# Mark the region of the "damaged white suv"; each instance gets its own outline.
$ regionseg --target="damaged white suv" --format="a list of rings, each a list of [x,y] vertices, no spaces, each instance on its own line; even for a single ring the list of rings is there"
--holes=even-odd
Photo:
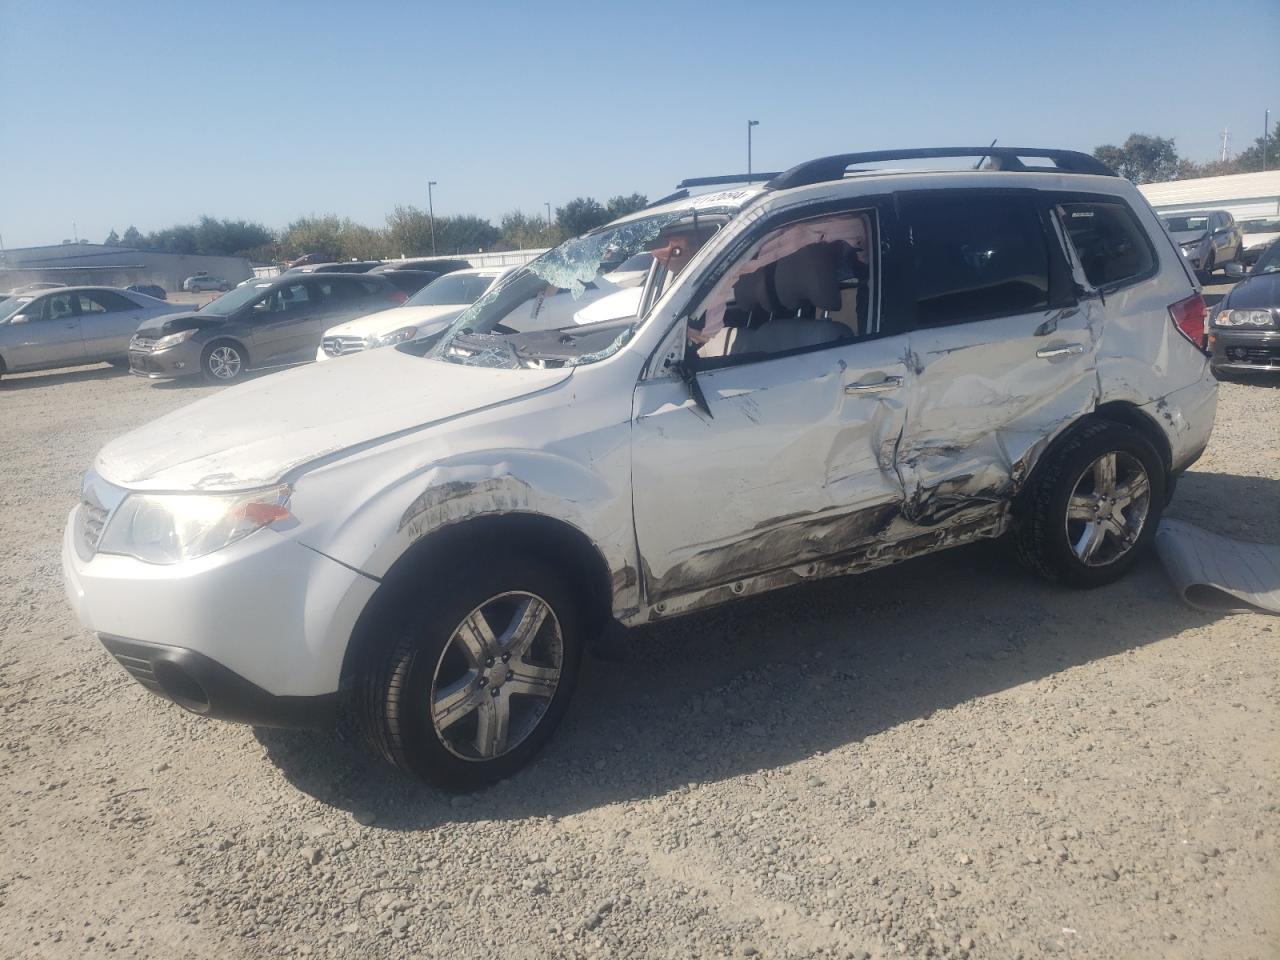
[[[1212,429],[1217,389],[1201,347],[1205,306],[1180,253],[1136,189],[1090,157],[1065,151],[976,148],[853,154],[807,162],[763,184],[674,197],[558,247],[496,285],[439,336],[258,379],[196,402],[104,447],[65,528],[66,588],[81,620],[140,683],[196,713],[253,723],[325,727],[349,715],[383,756],[431,783],[462,790],[506,776],[527,761],[564,714],[587,640],[625,640],[623,629],[812,579],[866,570],[955,545],[1005,534],[1036,571],[1076,587],[1117,579],[1148,549],[1175,478],[1201,455]],[[601,273],[645,250],[654,255],[633,316],[548,331],[538,318],[545,301],[564,292],[581,296]],[[960,170],[868,170],[865,165],[968,156]]]

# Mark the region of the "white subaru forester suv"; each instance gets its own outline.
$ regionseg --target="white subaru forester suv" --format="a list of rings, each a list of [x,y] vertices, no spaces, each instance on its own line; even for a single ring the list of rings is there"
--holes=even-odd
[[[1136,189],[1087,155],[1049,149],[943,149],[843,155],[807,162],[760,184],[675,196],[552,250],[494,287],[438,336],[262,378],[199,401],[105,446],[67,523],[63,553],[67,590],[80,618],[127,671],[151,690],[198,714],[259,724],[325,727],[350,717],[380,754],[428,782],[468,789],[513,773],[542,745],[566,709],[587,641],[623,642],[626,629],[812,579],[864,571],[958,544],[1005,535],[1036,572],[1078,588],[1117,579],[1148,549],[1176,477],[1200,456],[1212,429],[1217,389],[1202,348],[1205,306],[1180,253]],[[583,291],[601,273],[646,250],[654,256],[634,316],[546,331],[537,320],[543,301],[558,290]],[[963,169],[901,170],[902,163],[967,156]]]

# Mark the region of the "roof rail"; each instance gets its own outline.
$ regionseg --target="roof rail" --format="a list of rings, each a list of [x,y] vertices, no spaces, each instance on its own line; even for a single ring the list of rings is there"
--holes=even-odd
[[[886,150],[844,154],[815,159],[798,165],[772,178],[766,185],[767,189],[776,190],[842,179],[850,166],[858,164],[911,159],[952,158],[990,158],[999,161],[1000,169],[1011,171],[1053,171],[1066,173],[1117,176],[1115,172],[1095,158],[1082,152],[1056,149],[984,146],[980,147],[947,147]],[[1024,158],[1044,158],[1053,161],[1054,166],[1030,167],[1023,162]]]
[[[770,181],[783,174],[776,172],[761,172],[757,173],[726,175],[706,177],[691,178],[683,180],[677,184],[677,188],[684,188],[754,182],[761,181]]]

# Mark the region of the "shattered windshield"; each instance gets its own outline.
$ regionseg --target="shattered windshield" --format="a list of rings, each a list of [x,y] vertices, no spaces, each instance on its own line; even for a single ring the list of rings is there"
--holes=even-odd
[[[559,245],[507,277],[461,314],[431,353],[434,359],[471,365],[517,368],[579,365],[603,359],[620,349],[637,330],[644,312],[738,207],[689,204],[685,207],[611,224]],[[612,281],[609,274],[640,254],[649,254],[660,266],[649,273],[642,289]]]

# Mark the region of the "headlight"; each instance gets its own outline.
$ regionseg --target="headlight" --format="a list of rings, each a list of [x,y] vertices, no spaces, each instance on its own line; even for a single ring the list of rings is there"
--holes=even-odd
[[[288,502],[291,491],[287,484],[259,490],[230,494],[130,494],[113,514],[97,548],[99,552],[129,555],[148,563],[170,564],[203,556],[220,549],[276,521],[289,517]]]
[[[1220,312],[1212,322],[1217,326],[1246,326],[1265,327],[1272,325],[1272,313],[1268,310],[1234,310],[1228,309]]]
[[[153,344],[151,348],[153,352],[163,350],[177,345],[193,337],[198,331],[195,329],[189,329],[158,338]]]
[[[417,328],[413,326],[405,326],[382,336],[372,336],[366,339],[367,348],[375,348],[393,345],[412,339],[417,333]]]

